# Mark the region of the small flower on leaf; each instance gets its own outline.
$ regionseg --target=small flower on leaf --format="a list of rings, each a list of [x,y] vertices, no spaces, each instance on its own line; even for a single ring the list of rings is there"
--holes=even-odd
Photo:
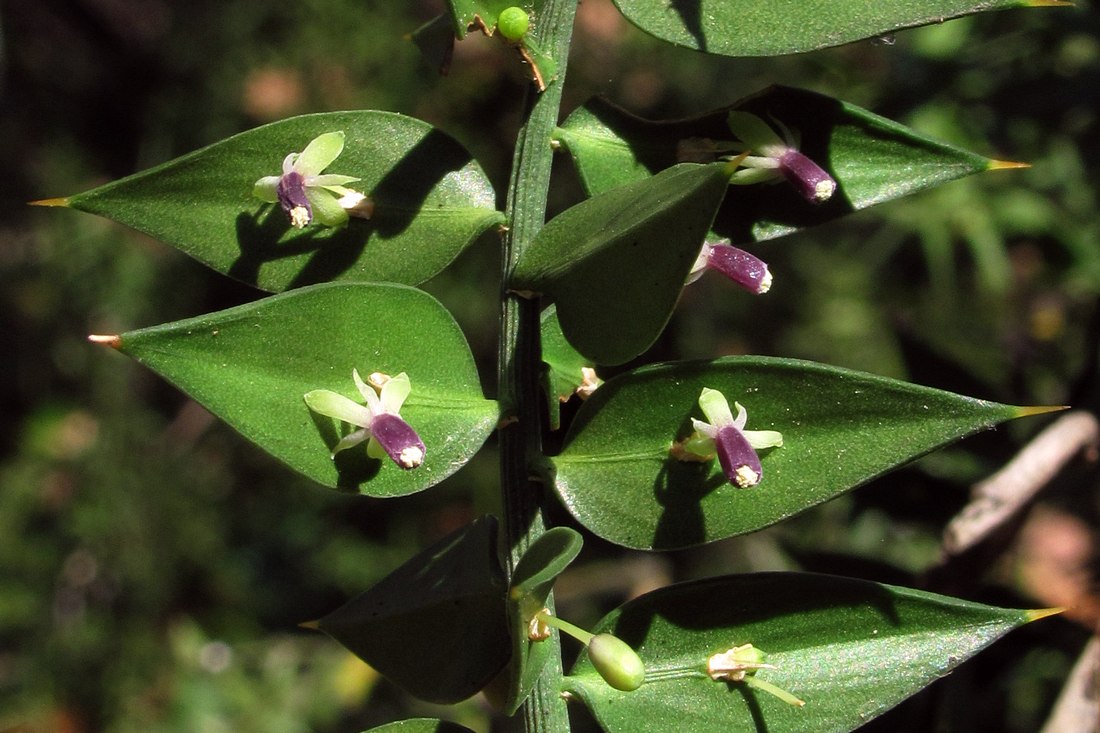
[[[704,243],[699,255],[687,279],[689,284],[697,280],[707,270],[715,270],[753,294],[764,294],[771,288],[772,276],[766,263],[750,253],[731,245],[726,240],[718,243]]]
[[[798,150],[797,142],[788,130],[776,120],[783,134],[782,138],[762,118],[750,113],[736,110],[729,113],[728,126],[744,145],[748,154],[734,159],[740,167],[731,175],[731,183],[741,185],[780,179],[785,179],[808,201],[817,204],[827,201],[837,189],[836,181],[820,166]]]
[[[763,662],[767,655],[749,643],[731,648],[725,652],[712,655],[707,661],[707,674],[712,680],[738,683],[742,682],[749,686],[771,694],[787,703],[797,707],[805,706],[805,702],[786,691],[774,685],[756,677],[757,671],[776,668],[775,666]]]
[[[343,152],[345,134],[341,130],[322,134],[312,140],[301,153],[290,153],[284,158],[281,175],[261,177],[254,185],[253,196],[269,203],[279,203],[295,228],[302,228],[314,221],[324,226],[339,227],[346,225],[350,216],[368,219],[373,213],[374,205],[369,197],[345,186],[361,179],[345,175],[321,173]]]
[[[330,390],[314,390],[304,395],[305,403],[316,413],[341,420],[359,428],[342,438],[332,450],[332,455],[368,440],[367,453],[372,458],[381,458],[387,455],[402,469],[412,469],[422,464],[425,453],[425,446],[418,434],[398,413],[411,390],[410,380],[405,372],[392,377],[372,373],[369,385],[362,380],[357,370],[353,370],[353,378],[360,393],[366,402],[365,406]]]
[[[723,472],[732,484],[741,488],[747,488],[759,484],[763,476],[760,460],[756,451],[783,445],[782,434],[776,431],[756,431],[744,430],[747,420],[747,410],[739,403],[734,402],[737,409],[736,419],[732,414],[726,398],[720,391],[703,387],[698,403],[709,422],[692,419],[695,432],[684,441],[674,444],[671,451],[673,457],[683,461],[706,461],[712,459],[716,453]]]

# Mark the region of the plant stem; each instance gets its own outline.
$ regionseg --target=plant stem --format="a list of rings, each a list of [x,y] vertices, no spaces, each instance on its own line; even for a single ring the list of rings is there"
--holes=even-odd
[[[536,617],[546,625],[554,627],[566,633],[587,646],[595,635],[579,627],[558,617],[542,612]]]
[[[550,145],[552,131],[557,122],[577,0],[546,0],[536,20],[535,41],[557,61],[557,77],[542,94],[529,85],[525,106],[525,122],[518,134],[506,207],[509,226],[503,249],[503,278],[498,371],[498,397],[506,423],[499,432],[504,531],[509,550],[508,565],[509,575],[525,549],[546,530],[542,507],[548,498],[546,487],[530,479],[530,467],[541,454],[539,375],[541,365],[538,302],[507,292],[507,284],[516,262],[544,224],[553,152]],[[558,687],[562,669],[559,648],[554,648],[540,678],[521,712],[526,733],[569,733],[568,715]],[[544,643],[558,644],[556,637]]]

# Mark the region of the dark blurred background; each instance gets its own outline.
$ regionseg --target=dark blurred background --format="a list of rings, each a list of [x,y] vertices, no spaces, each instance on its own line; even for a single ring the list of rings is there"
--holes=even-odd
[[[304,112],[356,108],[390,109],[429,120],[466,144],[503,191],[526,82],[514,51],[475,35],[458,45],[449,77],[440,77],[402,36],[442,11],[442,0],[394,2],[351,0],[0,0],[0,452],[0,730],[23,724],[38,732],[354,731],[433,708],[411,701],[327,639],[297,627],[360,592],[427,543],[498,504],[493,446],[445,484],[417,496],[385,502],[331,492],[295,476],[141,367],[84,341],[87,333],[114,333],[208,312],[261,297],[141,234],[77,212],[27,208],[26,201],[83,191],[265,122]],[[777,278],[768,296],[754,300],[709,277],[687,291],[671,328],[647,359],[754,353],[810,358],[1014,404],[1070,404],[1096,411],[1100,281],[1100,18],[1088,0],[1073,8],[1001,12],[801,56],[759,60],[714,58],[660,44],[625,23],[609,0],[582,0],[563,110],[599,93],[646,117],[683,117],[725,105],[775,82],[835,95],[989,157],[1031,162],[1030,170],[987,173],[759,248]],[[631,594],[671,581],[715,573],[804,568],[916,585],[936,559],[942,525],[965,504],[968,486],[999,466],[1043,424],[1034,419],[962,443],[773,529],[699,550],[660,556],[621,552],[589,536],[582,562],[560,584],[564,614],[586,625]],[[1097,505],[1093,472],[1063,474],[1007,550],[953,593],[1015,606],[1074,605],[1074,613],[1017,633],[868,731],[1036,731],[1096,617],[1092,585]],[[494,361],[498,252],[488,236],[426,287],[457,314],[487,375]],[[552,204],[557,211],[581,198],[569,163],[562,160]],[[485,706],[475,700],[444,713],[480,731],[489,729]]]

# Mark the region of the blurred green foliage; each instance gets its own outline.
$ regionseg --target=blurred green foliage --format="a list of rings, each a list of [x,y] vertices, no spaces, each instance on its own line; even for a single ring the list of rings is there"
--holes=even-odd
[[[495,467],[491,450],[437,490],[387,503],[323,490],[290,474],[138,366],[84,342],[87,332],[110,333],[195,315],[259,297],[159,244],[88,215],[26,209],[27,200],[71,193],[157,163],[262,122],[304,112],[362,107],[400,111],[439,125],[466,144],[503,191],[526,77],[512,50],[476,35],[458,45],[449,77],[426,66],[402,37],[441,10],[442,2],[198,0],[2,0],[0,195],[0,407],[0,730],[25,722],[42,731],[353,731],[427,708],[405,698],[333,645],[296,625],[330,611],[434,539],[495,505]],[[774,82],[803,86],[845,99],[987,155],[1033,163],[1031,170],[990,173],[759,248],[777,278],[770,295],[754,300],[709,277],[689,290],[653,358],[752,353],[810,358],[1017,404],[1070,402],[1096,410],[1097,305],[1100,292],[1100,15],[1085,1],[1073,9],[992,14],[817,53],[776,59],[717,59],[661,45],[624,23],[609,0],[584,0],[566,90],[565,111],[599,93],[645,117],[687,116],[729,103]],[[799,567],[905,582],[934,561],[941,524],[965,502],[965,485],[999,465],[1035,426],[969,441],[770,531],[663,558],[628,556],[589,539],[588,567],[626,559],[619,586],[582,566],[561,597],[569,615],[589,621],[639,587],[702,574]],[[1084,633],[1056,620],[1019,634],[953,675],[952,685],[919,697],[874,730],[1032,731],[1038,727]],[[495,360],[497,251],[487,237],[428,286],[463,323],[485,375]],[[1026,606],[1031,601],[1002,574],[959,595]],[[1054,498],[1096,521],[1088,483],[1066,480]],[[558,211],[581,197],[564,159],[553,205]],[[446,714],[484,731],[487,716],[474,702]]]

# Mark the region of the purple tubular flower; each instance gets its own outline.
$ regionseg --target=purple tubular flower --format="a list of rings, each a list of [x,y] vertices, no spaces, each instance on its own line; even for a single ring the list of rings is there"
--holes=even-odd
[[[280,206],[296,224],[295,214],[298,209],[304,209],[304,222],[310,222],[313,217],[313,209],[307,196],[304,177],[296,171],[290,170],[279,177],[276,189],[277,198]]]
[[[762,477],[762,469],[759,457],[741,430],[733,425],[718,428],[714,439],[718,458],[723,472],[731,482],[741,488],[747,488],[758,484]]]
[[[751,113],[735,110],[728,114],[728,126],[746,147],[743,155],[733,159],[739,168],[731,174],[731,184],[744,185],[780,179],[786,180],[809,202],[819,204],[825,202],[836,192],[837,183],[823,168],[799,151],[794,137],[781,123],[775,121],[783,133],[782,138],[761,118]]]
[[[407,469],[414,468],[422,463],[425,453],[425,445],[414,429],[403,419],[397,415],[386,413],[381,413],[374,416],[370,426],[371,437],[398,466]]]
[[[332,450],[332,455],[367,441],[367,456],[379,459],[387,455],[402,469],[412,469],[421,465],[425,456],[425,445],[415,430],[398,413],[411,390],[411,384],[407,374],[403,372],[391,377],[377,373],[370,375],[370,385],[362,380],[357,370],[353,370],[353,380],[366,405],[359,404],[338,393],[325,389],[314,390],[304,395],[305,403],[316,413],[341,420],[359,429],[344,436]]]
[[[737,413],[735,418],[724,395],[717,390],[704,387],[700,393],[699,404],[708,421],[691,419],[695,432],[681,443],[673,443],[672,454],[677,459],[690,461],[711,460],[716,453],[722,470],[730,483],[740,488],[748,488],[759,484],[763,477],[761,462],[756,451],[762,449],[783,446],[782,434],[773,430],[757,431],[744,429],[747,422],[747,412],[743,406],[735,402]]]
[[[763,294],[771,288],[772,276],[766,263],[750,253],[723,242],[714,244],[705,243],[695,267],[689,277],[689,283],[699,276],[704,268],[717,271],[753,294]]]
[[[828,200],[836,190],[836,182],[825,170],[797,149],[789,148],[779,158],[779,171],[782,175],[807,201],[818,204]]]
[[[265,202],[278,204],[288,216],[293,227],[301,229],[315,221],[323,226],[344,227],[351,217],[370,219],[374,206],[370,197],[345,185],[361,180],[352,176],[337,174],[325,174],[321,172],[336,160],[343,150],[345,136],[341,130],[318,135],[299,153],[290,153],[283,160],[281,176],[263,176],[254,183],[253,195]]]

